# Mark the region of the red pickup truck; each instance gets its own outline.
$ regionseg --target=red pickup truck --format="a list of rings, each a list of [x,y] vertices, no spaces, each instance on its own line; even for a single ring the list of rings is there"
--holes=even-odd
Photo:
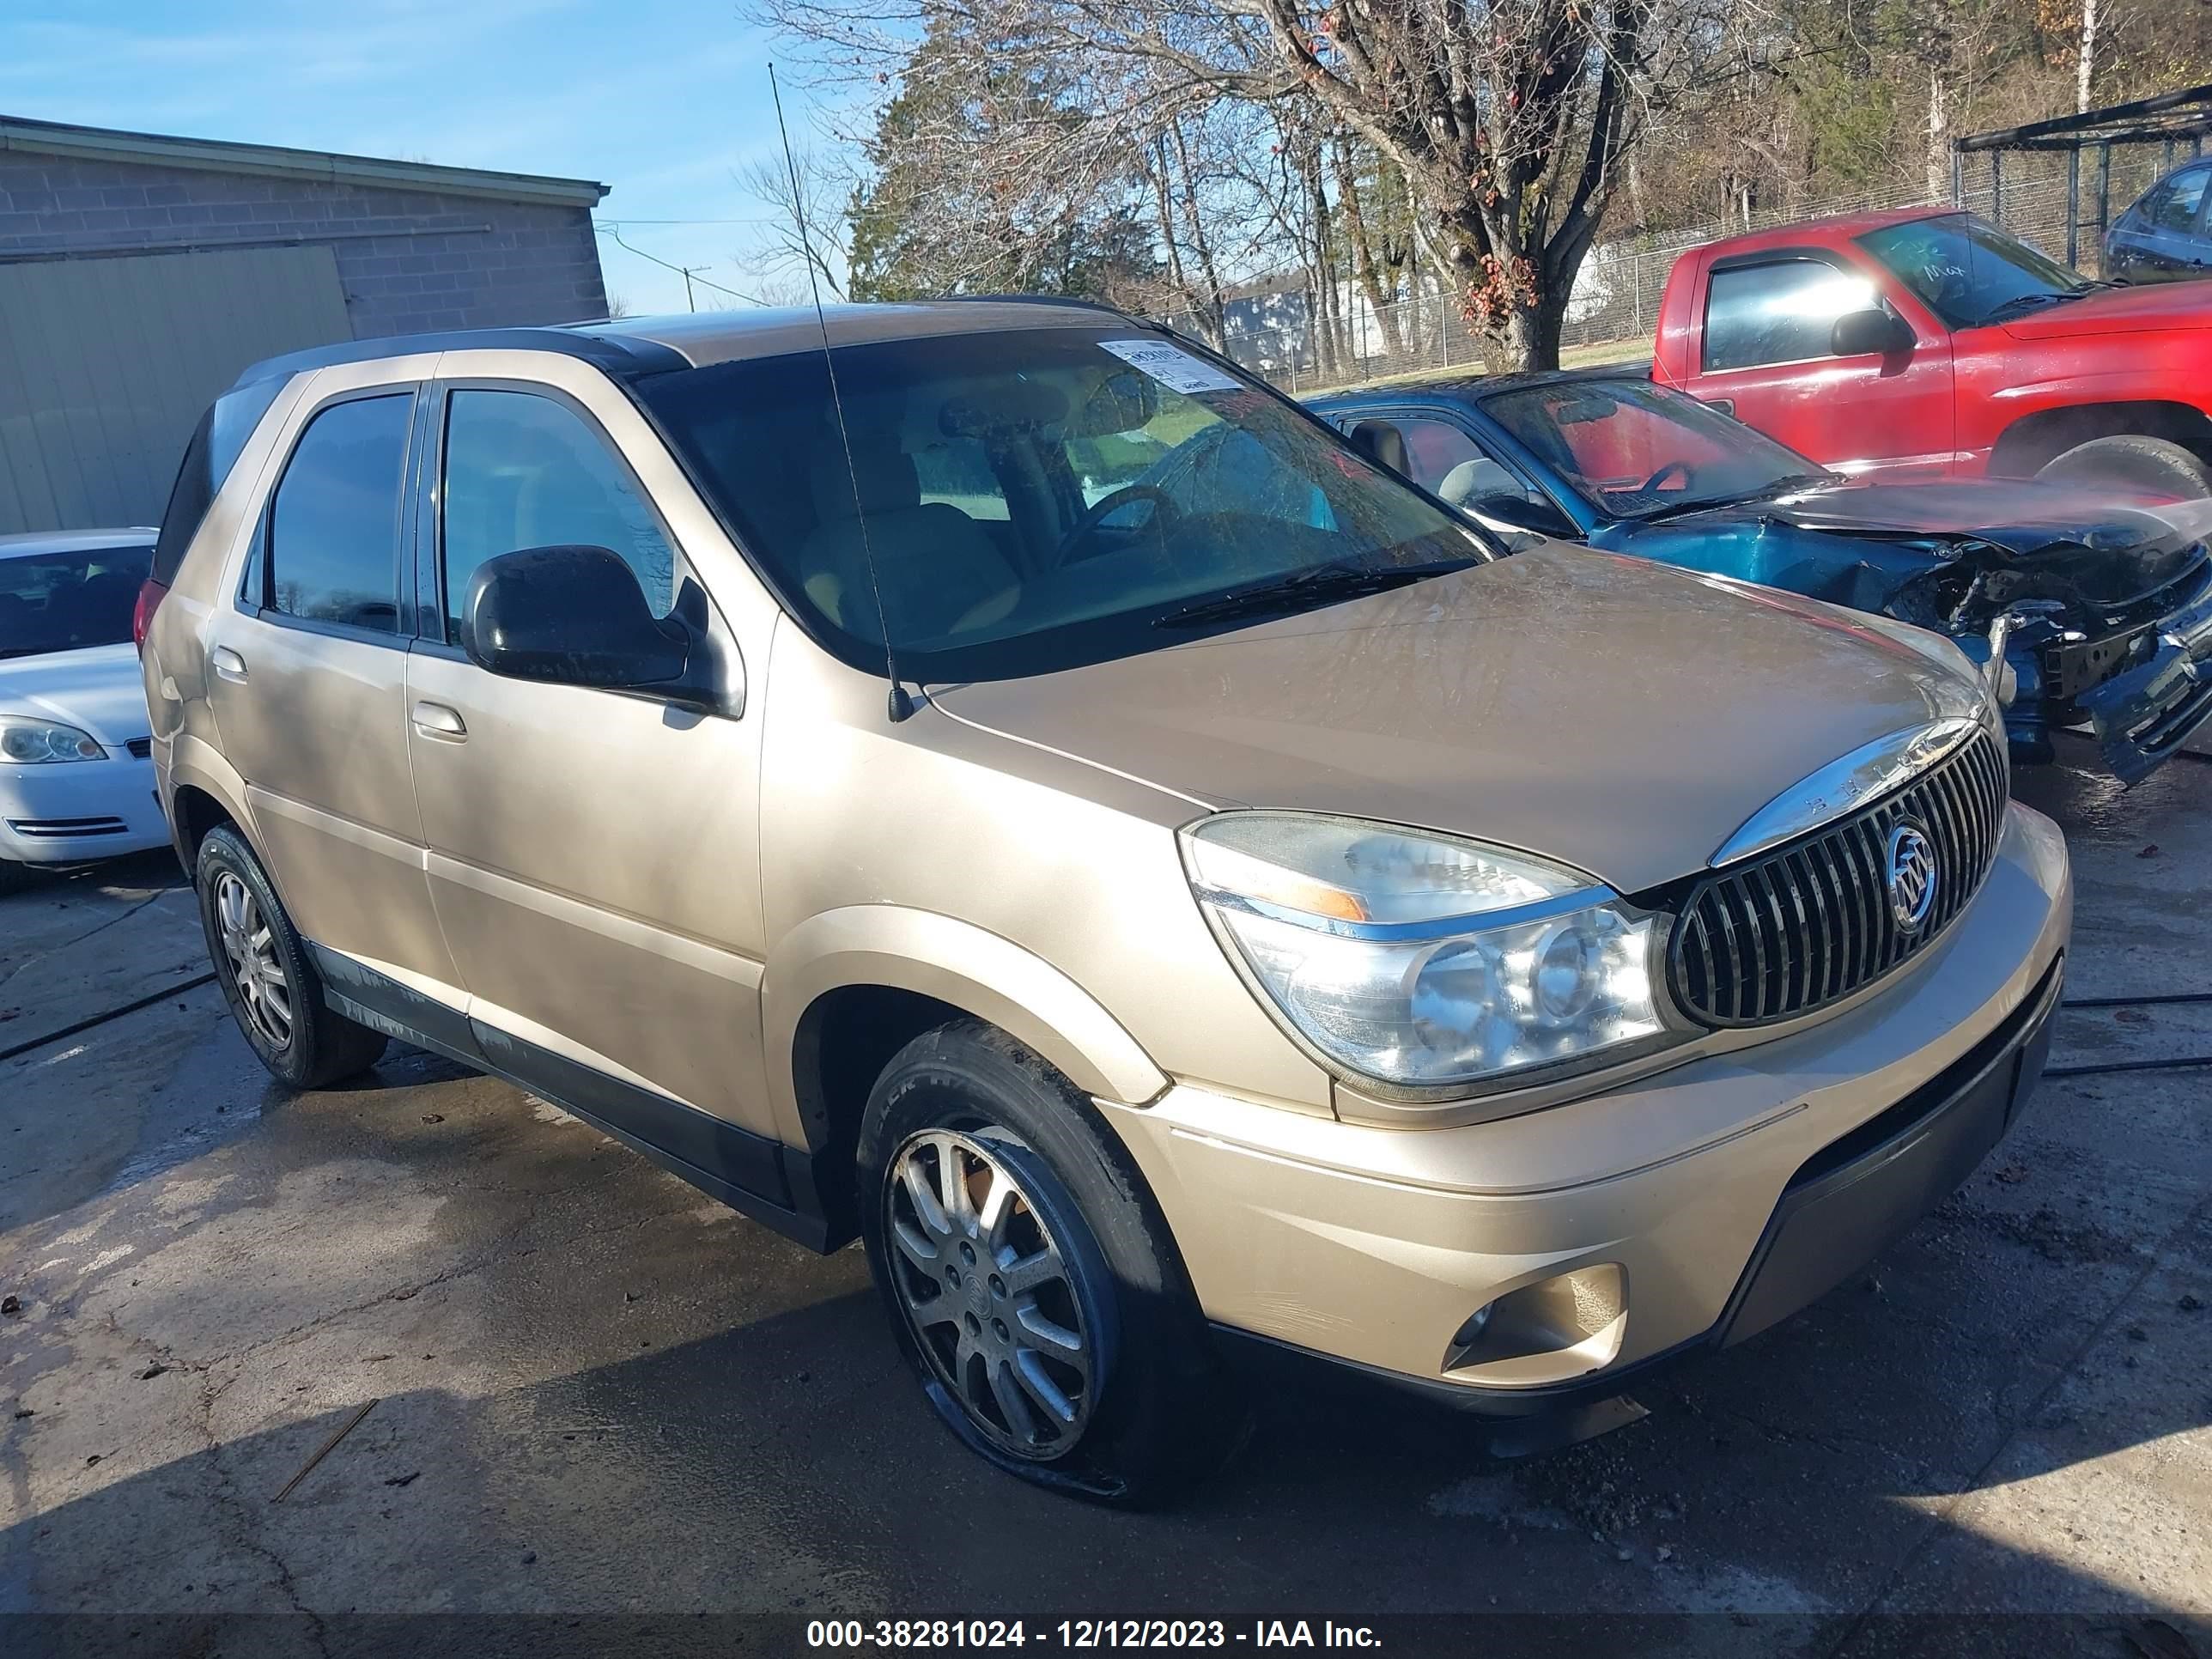
[[[1814,220],[1688,250],[1672,268],[1659,309],[1653,377],[1727,410],[1801,453],[1844,472],[1893,478],[1954,476],[2050,477],[2179,499],[2212,495],[2212,283],[2127,287],[2089,281],[1981,219],[1955,210],[1931,207]]]

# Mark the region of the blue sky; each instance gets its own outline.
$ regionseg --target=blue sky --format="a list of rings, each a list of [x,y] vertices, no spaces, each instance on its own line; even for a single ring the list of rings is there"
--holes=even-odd
[[[725,0],[0,0],[0,114],[597,179],[613,187],[598,216],[622,222],[623,240],[675,264],[706,265],[705,278],[747,288],[738,256],[759,238],[765,208],[739,190],[732,173],[758,155],[779,154],[766,75],[772,41]],[[684,281],[600,238],[608,289],[640,313],[684,309]],[[810,142],[809,94],[786,79],[784,95],[796,143]],[[732,303],[702,288],[700,302]],[[652,224],[653,220],[741,222]]]

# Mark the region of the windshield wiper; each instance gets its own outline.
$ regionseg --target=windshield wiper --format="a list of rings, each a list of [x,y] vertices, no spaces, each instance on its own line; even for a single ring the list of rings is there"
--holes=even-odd
[[[1740,505],[1772,498],[1802,486],[1832,484],[1839,480],[1837,474],[1822,471],[1784,475],[1740,493],[1706,495],[1667,503],[1649,512],[1635,515],[1642,522],[1655,522],[1718,507]]]
[[[2066,302],[2080,298],[2091,290],[2086,286],[2079,289],[2033,292],[2019,295],[2001,302],[1982,316],[1979,325],[1986,325],[2017,311],[2039,307],[2045,305]]]
[[[1322,566],[1251,587],[1192,604],[1153,618],[1154,628],[1190,628],[1223,620],[1294,612],[1299,609],[1367,596],[1466,568],[1483,561],[1472,557],[1395,565],[1364,566],[1337,563]]]

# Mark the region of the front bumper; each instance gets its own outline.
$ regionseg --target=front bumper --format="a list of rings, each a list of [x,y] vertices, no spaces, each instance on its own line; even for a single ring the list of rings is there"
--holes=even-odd
[[[2212,717],[2212,589],[2167,618],[2158,627],[2154,644],[2147,659],[2077,696],[2077,708],[2092,723],[2107,768],[2125,784],[2132,785],[2148,775]]]
[[[33,765],[0,765],[0,860],[42,864],[73,864],[168,845],[169,831],[156,797],[154,763],[112,750],[109,759]]]
[[[2071,921],[2071,884],[2062,838],[2048,819],[2014,805],[1984,889],[1942,941],[1866,1000],[1814,1026],[1751,1047],[1704,1057],[1574,1103],[1486,1123],[1428,1131],[1379,1128],[1302,1116],[1184,1085],[1144,1109],[1101,1103],[1160,1200],[1205,1313],[1219,1328],[1334,1359],[1477,1411],[1517,1416],[1618,1385],[1651,1361],[1692,1345],[1740,1340],[1809,1302],[1855,1272],[1955,1186],[2002,1133],[2039,1072]],[[1488,1305],[1492,1322],[1470,1340],[1469,1317]]]

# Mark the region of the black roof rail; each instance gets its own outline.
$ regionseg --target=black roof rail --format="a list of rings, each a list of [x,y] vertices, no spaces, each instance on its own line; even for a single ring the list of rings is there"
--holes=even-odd
[[[987,294],[957,294],[935,297],[951,301],[1052,305],[1105,312],[1124,320],[1142,321],[1123,309],[1109,302],[1079,296],[1012,293],[990,293]]]
[[[599,334],[580,328],[499,327],[385,336],[310,348],[262,360],[241,370],[230,389],[321,368],[422,352],[491,349],[546,351],[583,360],[620,379],[690,367],[689,360],[675,349],[654,341],[616,333]]]

